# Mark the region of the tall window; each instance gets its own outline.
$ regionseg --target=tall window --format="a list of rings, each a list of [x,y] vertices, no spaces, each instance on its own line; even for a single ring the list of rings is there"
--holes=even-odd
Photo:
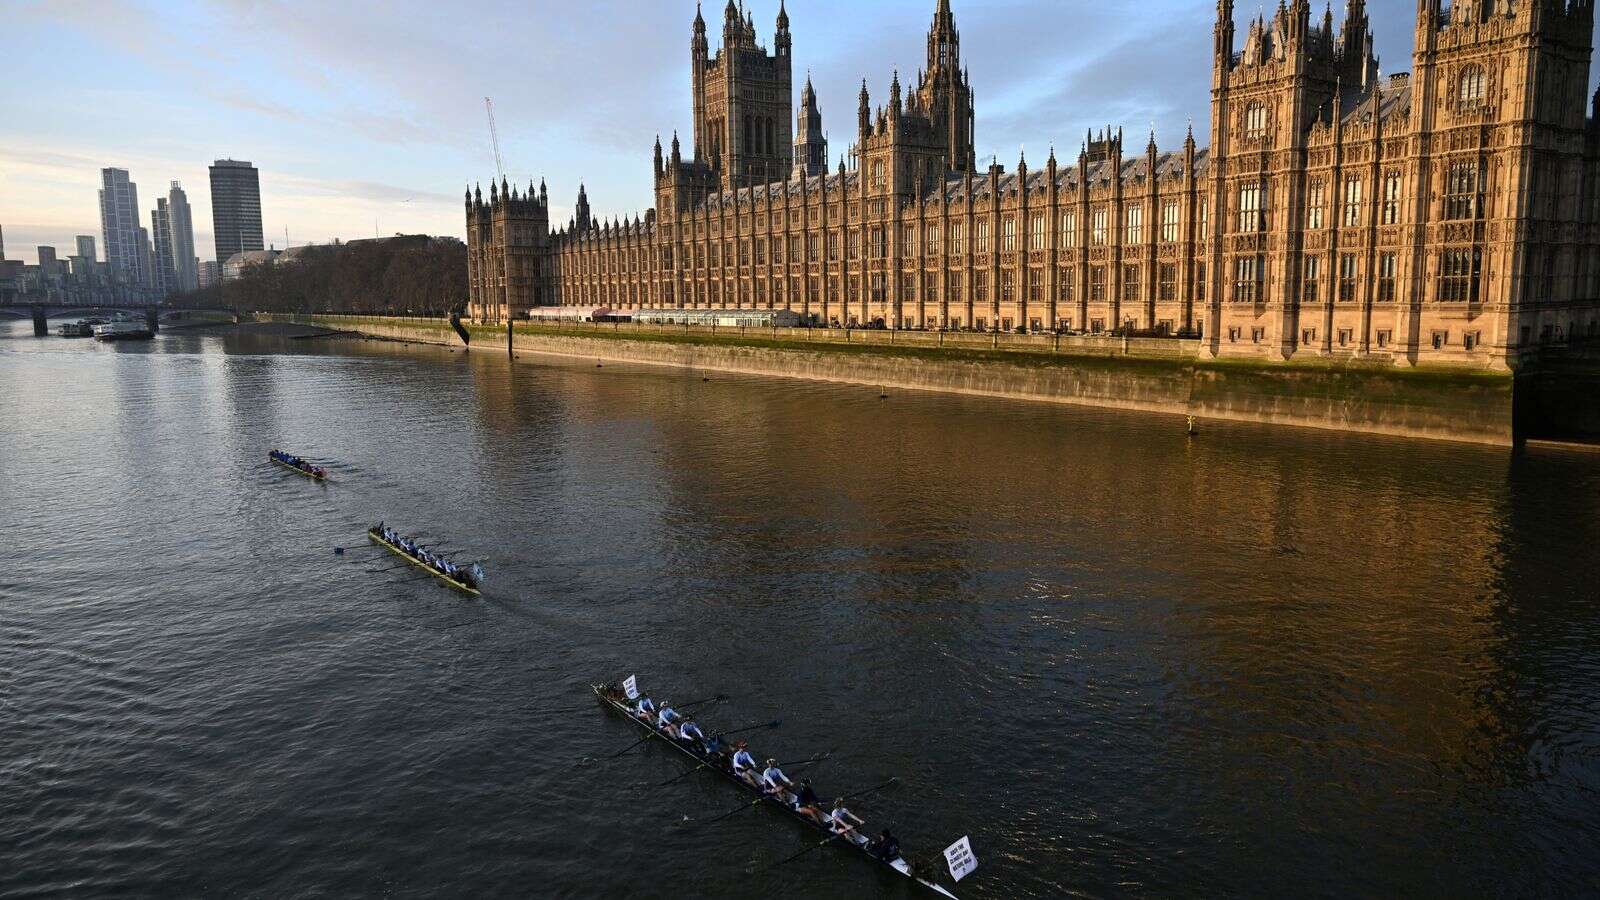
[[[946,298],[951,302],[960,302],[962,299],[962,283],[963,275],[960,273],[949,273]]]
[[[1177,268],[1175,264],[1165,263],[1160,265],[1158,273],[1158,296],[1161,301],[1167,302],[1176,300]]]
[[[1017,218],[1013,216],[1007,216],[1002,221],[1002,251],[1009,253],[1016,252],[1018,248],[1017,239]]]
[[[1060,246],[1064,248],[1073,248],[1077,246],[1076,212],[1064,212],[1061,217],[1060,226],[1061,230],[1060,241]]]
[[[964,224],[960,223],[954,223],[950,225],[950,250],[953,255],[961,255],[965,253],[964,229]]]
[[[1475,219],[1479,214],[1479,187],[1480,165],[1475,161],[1452,162],[1447,178],[1444,219],[1451,220]]]
[[[881,259],[887,256],[887,236],[884,228],[878,227],[871,230],[869,236],[869,257],[873,259]]]
[[[1179,201],[1174,200],[1167,200],[1163,202],[1161,214],[1161,241],[1169,243],[1179,241],[1180,211]]]
[[[1308,189],[1306,229],[1311,230],[1317,230],[1324,227],[1324,218],[1326,202],[1326,185],[1320,180],[1311,183]]]
[[[884,160],[877,160],[872,163],[872,184],[874,189],[882,190],[886,184],[886,169]]]
[[[1090,294],[1089,299],[1094,302],[1103,302],[1106,298],[1106,271],[1104,266],[1093,266],[1090,270]]]
[[[1029,302],[1039,302],[1043,300],[1043,270],[1038,268],[1030,268],[1028,272],[1027,295]]]
[[[1075,270],[1063,267],[1057,270],[1057,288],[1060,300],[1066,302],[1074,301],[1075,295]]]
[[[1320,283],[1320,256],[1308,255],[1305,259],[1304,277],[1302,283],[1302,301],[1310,303],[1318,301],[1320,293],[1319,289]]]
[[[1454,249],[1444,251],[1440,260],[1439,301],[1476,302],[1479,298],[1479,288],[1481,272],[1481,252],[1474,249]]]
[[[1142,227],[1143,223],[1143,205],[1133,205],[1126,208],[1126,226],[1124,240],[1124,246],[1134,246],[1143,243]]]
[[[1209,238],[1209,199],[1201,199],[1198,214],[1198,231],[1201,236],[1202,240]]]
[[[1360,225],[1362,220],[1363,182],[1359,177],[1352,176],[1346,180],[1344,201],[1343,226],[1350,227]]]
[[[937,225],[929,225],[926,229],[926,250],[929,255],[938,255],[941,250],[941,244],[942,228]]]
[[[1233,299],[1238,302],[1257,302],[1262,298],[1263,260],[1258,256],[1239,257],[1235,262],[1235,273]]]
[[[1251,183],[1242,186],[1240,191],[1238,231],[1248,233],[1263,231],[1264,221],[1264,186],[1259,183]]]
[[[1397,172],[1389,172],[1384,175],[1383,192],[1383,200],[1381,220],[1383,225],[1396,225],[1399,221],[1401,175]]]
[[[990,249],[990,223],[986,221],[977,222],[975,245],[976,252],[981,253],[987,253]]]
[[[1245,114],[1245,133],[1247,137],[1254,139],[1262,137],[1266,130],[1266,109],[1262,103],[1257,102],[1249,105]]]
[[[1123,272],[1123,300],[1130,303],[1139,302],[1142,298],[1141,267],[1137,265],[1125,265]]]
[[[1038,213],[1032,216],[1029,237],[1029,245],[1031,250],[1042,250],[1047,248],[1048,242],[1047,217],[1042,213]]]
[[[1397,254],[1390,252],[1380,254],[1378,261],[1378,302],[1391,302],[1395,300],[1396,286]]]
[[[1485,77],[1483,67],[1475,65],[1467,67],[1462,73],[1459,81],[1458,100],[1461,107],[1466,108],[1476,107],[1482,103],[1485,93]]]
[[[916,225],[907,225],[902,227],[902,254],[905,256],[915,256],[918,251],[918,231]]]
[[[1197,262],[1195,265],[1195,273],[1194,296],[1197,301],[1205,302],[1207,291],[1207,268],[1205,262]]]
[[[1355,254],[1341,254],[1340,259],[1338,294],[1338,300],[1342,302],[1350,302],[1355,301],[1359,269],[1358,258]]]
[[[1102,206],[1093,209],[1091,236],[1091,246],[1104,246],[1107,241],[1108,219],[1108,210]]]

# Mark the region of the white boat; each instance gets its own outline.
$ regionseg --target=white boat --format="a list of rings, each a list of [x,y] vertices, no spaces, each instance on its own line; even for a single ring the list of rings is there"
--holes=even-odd
[[[95,326],[94,331],[95,339],[99,341],[132,340],[146,340],[154,338],[154,332],[145,323],[129,320],[119,320]]]

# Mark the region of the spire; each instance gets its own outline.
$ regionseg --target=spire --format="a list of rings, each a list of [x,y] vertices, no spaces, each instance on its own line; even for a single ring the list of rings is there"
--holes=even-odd
[[[671,147],[672,157],[672,161],[675,165],[681,162],[681,149],[678,134],[674,131]]]
[[[871,126],[871,115],[870,102],[867,82],[863,80],[859,96],[858,114],[859,120],[859,133],[863,135],[867,134]]]
[[[544,179],[541,177],[539,189],[539,196],[541,205],[547,205],[548,201],[548,193],[546,184]]]
[[[777,26],[774,37],[775,50],[780,55],[789,56],[792,45],[792,38],[790,32],[790,21],[783,0],[780,0],[780,7],[777,19]]]
[[[697,2],[696,9],[696,14],[694,22],[694,31],[698,34],[703,34],[706,28],[706,24],[702,13],[701,4]]]

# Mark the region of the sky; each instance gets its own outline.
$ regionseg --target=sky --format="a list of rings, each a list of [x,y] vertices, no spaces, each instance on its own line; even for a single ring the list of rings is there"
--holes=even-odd
[[[0,220],[7,258],[35,261],[35,245],[54,245],[68,256],[75,234],[94,234],[103,260],[97,194],[102,167],[127,168],[136,183],[144,220],[172,180],[181,181],[192,205],[197,254],[214,259],[207,166],[218,157],[250,160],[260,169],[265,240],[280,247],[403,232],[464,236],[463,190],[469,182],[490,182],[496,169],[483,98],[492,97],[506,173],[513,182],[548,180],[554,221],[565,222],[583,182],[598,217],[640,215],[652,202],[651,159],[655,137],[693,133],[688,54],[694,8],[692,0],[161,0],[0,0],[7,61],[0,85]],[[1180,145],[1190,119],[1207,128],[1214,5],[1210,0],[953,0],[976,101],[978,152],[1012,167],[1023,150],[1041,163],[1053,144],[1071,159],[1090,128],[1121,125],[1138,146],[1153,127],[1161,147]],[[835,164],[853,137],[857,93],[865,77],[875,105],[885,100],[894,69],[908,82],[925,60],[926,35],[937,0],[787,0],[794,40],[796,92],[811,72]],[[1401,0],[1375,0],[1368,8],[1384,73],[1410,70],[1415,4]],[[778,0],[748,0],[762,43],[770,47]],[[720,38],[721,1],[705,9],[714,50]],[[1257,4],[1239,2],[1240,37]]]

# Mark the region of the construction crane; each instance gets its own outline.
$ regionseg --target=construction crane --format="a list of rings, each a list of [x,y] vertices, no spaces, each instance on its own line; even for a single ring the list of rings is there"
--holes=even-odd
[[[485,103],[491,140],[497,169],[497,174],[502,181],[506,178],[493,109],[492,98],[485,96]]]

